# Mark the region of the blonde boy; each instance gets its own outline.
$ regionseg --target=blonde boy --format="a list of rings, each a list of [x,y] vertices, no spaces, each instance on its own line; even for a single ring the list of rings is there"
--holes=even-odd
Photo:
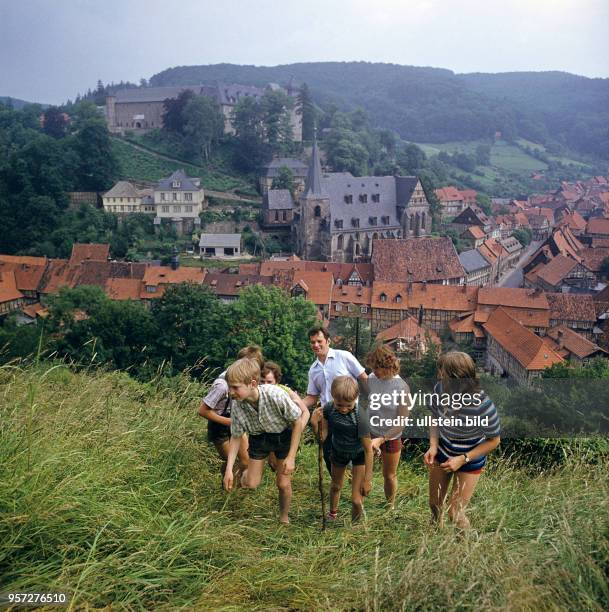
[[[295,459],[302,431],[308,418],[308,410],[293,401],[284,390],[275,385],[259,385],[260,367],[256,361],[249,359],[239,359],[228,368],[226,377],[233,404],[231,416],[231,433],[227,463],[224,479],[224,488],[229,492],[233,486],[233,475],[232,470],[243,435],[249,434],[249,465],[241,477],[241,484],[244,488],[255,489],[260,483],[266,459],[272,451],[277,458],[276,483],[279,493],[280,523],[289,523],[288,514],[292,495],[291,476],[295,468]]]

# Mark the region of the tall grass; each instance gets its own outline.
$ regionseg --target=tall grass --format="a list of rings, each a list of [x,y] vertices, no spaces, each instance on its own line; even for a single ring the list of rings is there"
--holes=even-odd
[[[205,424],[195,415],[202,388],[184,379],[140,385],[121,373],[75,373],[64,367],[0,368],[0,591],[69,591],[75,608],[111,606],[115,609],[328,609],[332,610],[495,609],[606,609],[609,604],[609,464],[590,464],[571,458],[562,468],[533,474],[506,460],[493,463],[481,480],[469,513],[475,530],[462,536],[450,526],[438,531],[429,526],[426,499],[426,476],[418,459],[404,461],[400,467],[399,504],[395,513],[384,510],[381,473],[375,472],[374,490],[366,502],[367,521],[353,528],[342,518],[321,534],[315,446],[302,445],[295,479],[292,524],[286,528],[276,523],[276,491],[269,473],[258,491],[226,494],[220,489],[219,460],[205,441]],[[347,495],[341,502],[341,517],[349,514]]]

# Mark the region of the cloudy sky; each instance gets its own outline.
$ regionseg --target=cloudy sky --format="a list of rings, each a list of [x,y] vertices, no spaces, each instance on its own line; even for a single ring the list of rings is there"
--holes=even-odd
[[[0,0],[0,94],[38,102],[59,103],[95,85],[98,79],[106,82],[147,78],[170,66],[227,63],[272,65],[296,62],[358,60],[449,68],[457,72],[497,72],[531,70],[560,70],[592,77],[609,77],[609,0],[171,0]]]

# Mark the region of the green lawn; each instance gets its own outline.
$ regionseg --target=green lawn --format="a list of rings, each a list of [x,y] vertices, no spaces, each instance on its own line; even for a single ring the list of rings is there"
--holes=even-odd
[[[373,490],[366,502],[366,521],[350,527],[348,495],[341,500],[339,520],[321,533],[316,446],[303,444],[299,454],[289,528],[276,524],[277,493],[268,471],[258,491],[222,492],[220,485],[220,461],[206,440],[205,423],[196,413],[204,387],[186,378],[137,383],[123,373],[74,373],[63,367],[38,366],[22,369],[15,364],[0,369],[0,591],[69,591],[75,609],[194,610],[605,610],[609,605],[609,463],[585,464],[575,455],[553,470],[534,471],[495,456],[481,479],[470,508],[473,531],[462,535],[449,525],[437,531],[429,526],[426,474],[419,455],[400,464],[397,510],[385,510],[380,467],[375,468]]]

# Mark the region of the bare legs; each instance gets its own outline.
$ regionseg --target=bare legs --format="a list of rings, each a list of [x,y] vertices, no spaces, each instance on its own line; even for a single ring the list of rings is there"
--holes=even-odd
[[[393,510],[395,503],[395,499],[397,492],[398,481],[397,480],[397,468],[400,460],[401,450],[394,453],[390,453],[384,452],[382,455],[382,470],[384,482],[384,491],[388,506]]]
[[[289,524],[289,511],[292,497],[291,476],[283,474],[284,460],[277,459],[275,476],[279,495],[279,521],[285,524]],[[241,480],[241,486],[246,489],[256,489],[260,484],[266,460],[250,459],[248,468],[242,473]]]
[[[449,502],[449,517],[458,528],[467,529],[470,525],[469,521],[465,514],[465,509],[476,487],[480,474],[474,474],[462,472],[448,473],[437,465],[429,467],[429,502],[432,515],[432,521],[442,525],[443,521],[443,509],[451,478],[453,478],[453,484]]]
[[[352,503],[352,521],[356,522],[361,519],[363,512],[363,498],[361,494],[361,490],[365,477],[365,465],[354,465],[352,469],[352,478],[351,482],[352,488],[352,493],[351,497]],[[330,512],[337,512],[338,510],[340,495],[343,484],[346,466],[338,466],[332,463],[332,479],[330,489]]]
[[[246,435],[242,436],[238,453],[238,459],[236,473],[238,478],[248,467],[249,458],[248,451],[248,439]],[[229,449],[229,440],[224,440],[213,443],[219,455],[223,460],[221,471],[222,476],[224,476]]]

